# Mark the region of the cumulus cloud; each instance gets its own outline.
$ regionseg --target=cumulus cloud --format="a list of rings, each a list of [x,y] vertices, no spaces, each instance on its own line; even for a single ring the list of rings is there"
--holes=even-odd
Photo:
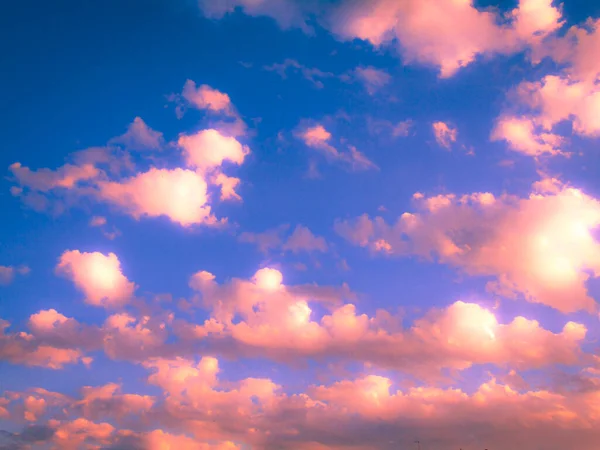
[[[189,102],[193,106],[199,109],[204,109],[229,115],[235,115],[235,110],[229,96],[209,86],[204,84],[197,87],[195,82],[192,80],[187,80],[184,86],[182,94],[183,98]]]
[[[201,224],[213,225],[218,223],[217,219],[211,214],[211,208],[208,202],[208,186],[204,176],[194,171],[178,168],[173,170],[152,168],[148,171],[118,182],[114,181],[104,181],[99,183],[98,198],[118,207],[135,218],[165,216],[173,222],[186,226]]]
[[[491,135],[491,140],[496,141],[503,140],[507,142],[512,150],[531,156],[540,156],[545,154],[554,155],[563,153],[560,149],[563,142],[564,138],[556,134],[545,132],[539,128],[531,118],[523,117],[519,117],[503,116],[498,119]]]
[[[136,394],[122,394],[114,384],[86,388],[76,397],[70,398],[48,391],[5,393],[5,405],[10,414],[17,414],[18,404],[29,395],[47,399],[54,397],[63,410],[36,424],[40,432],[32,433],[30,442],[53,444],[61,448],[155,448],[175,445],[184,449],[233,450],[248,446],[259,449],[347,449],[390,448],[413,445],[415,433],[423,443],[443,442],[450,446],[469,450],[483,447],[516,448],[544,445],[550,448],[567,448],[574,444],[583,450],[593,450],[598,438],[597,400],[600,387],[597,378],[586,376],[591,389],[574,392],[568,395],[547,388],[518,390],[491,377],[469,392],[453,387],[447,388],[419,386],[402,389],[395,387],[394,378],[380,374],[366,373],[325,384],[312,384],[298,394],[285,393],[281,385],[269,378],[246,378],[233,382],[224,381],[219,361],[211,356],[198,359],[152,359],[143,364],[149,372],[147,382],[162,391],[164,399],[160,403]],[[126,422],[120,418],[124,404],[155,418],[151,427],[139,416]],[[132,431],[125,424],[139,428],[147,431]],[[26,434],[25,430],[19,435],[11,435],[12,440]]]
[[[200,339],[206,342],[235,342],[239,354],[267,357],[286,362],[302,358],[354,360],[403,371],[431,379],[439,377],[442,369],[464,370],[478,364],[490,364],[513,367],[522,370],[542,367],[554,364],[577,364],[582,360],[581,343],[587,332],[585,326],[572,322],[567,322],[561,333],[556,334],[542,328],[538,322],[520,316],[505,324],[499,322],[492,312],[476,304],[459,301],[442,310],[433,310],[416,320],[410,328],[403,329],[401,318],[379,309],[373,316],[359,313],[355,304],[343,302],[353,298],[347,293],[340,292],[332,297],[297,286],[285,286],[281,272],[264,267],[249,281],[235,280],[223,285],[217,284],[213,275],[207,272],[199,272],[190,279],[190,286],[201,293],[200,303],[211,311],[211,318],[201,325],[178,321],[176,331],[182,339]],[[313,311],[317,304],[328,311],[319,318]]]
[[[104,254],[97,252],[88,253],[77,250],[68,250],[63,253],[56,268],[57,273],[70,279],[78,289],[84,293],[86,302],[93,305],[113,308],[121,306],[129,301],[134,294],[135,284],[129,281],[122,272],[120,261],[114,253]]]
[[[372,219],[365,215],[352,221],[337,221],[336,228],[338,233],[354,244],[379,252],[397,255],[417,255],[428,259],[434,256],[438,261],[458,268],[470,275],[493,276],[497,279],[487,285],[489,289],[504,296],[523,295],[528,301],[545,304],[564,312],[583,310],[591,312],[597,309],[597,303],[588,292],[586,282],[592,277],[597,277],[600,269],[600,246],[592,232],[600,223],[600,205],[597,200],[577,189],[562,185],[558,188],[554,185],[554,192],[532,193],[527,199],[506,195],[496,197],[490,193],[477,193],[461,196],[451,194],[427,197],[419,193],[414,195],[418,208],[418,212],[402,214],[394,224],[389,225],[381,218]]]
[[[188,166],[194,168],[203,173],[210,170],[221,167],[225,161],[240,165],[244,162],[244,159],[249,152],[249,148],[241,143],[233,137],[225,136],[215,129],[206,129],[192,135],[183,135],[178,138],[178,145],[183,149],[185,159]]]

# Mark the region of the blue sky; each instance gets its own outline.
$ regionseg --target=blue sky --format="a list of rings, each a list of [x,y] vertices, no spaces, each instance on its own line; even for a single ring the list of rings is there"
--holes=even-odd
[[[427,9],[428,2],[241,0],[218,3],[186,1],[66,2],[11,2],[0,19],[3,90],[0,165],[5,168],[0,191],[0,318],[10,323],[0,340],[0,381],[7,403],[0,403],[0,419],[9,445],[21,445],[26,428],[35,424],[49,428],[52,436],[38,444],[67,448],[60,437],[82,426],[90,444],[112,449],[125,444],[119,431],[130,430],[140,448],[154,449],[158,443],[185,448],[351,448],[392,448],[376,432],[398,422],[398,433],[416,419],[425,450],[458,444],[465,448],[558,448],[571,434],[588,428],[552,413],[559,403],[592,427],[600,418],[591,405],[599,396],[598,322],[600,191],[597,181],[598,101],[595,22],[600,6],[582,1],[443,2]],[[249,408],[237,413],[210,391],[182,394],[172,373],[159,382],[151,378],[160,365],[184,361],[203,380],[202,358],[216,358],[220,368],[215,392],[236,391],[246,378],[268,379],[279,386],[269,400],[237,399]],[[517,393],[524,420],[536,416],[534,427],[513,441],[486,428],[517,432],[520,424],[487,419],[506,406],[502,397],[486,396],[484,418],[478,422],[472,399],[489,380]],[[188,402],[217,402],[221,420],[203,441],[201,406],[194,423],[164,409],[172,401],[182,410]],[[440,403],[412,419],[399,403],[401,396],[419,397],[412,385],[441,390]],[[445,411],[453,388],[468,394],[459,410],[477,438],[460,442]],[[385,399],[354,417],[344,382],[356,391],[383,382]],[[335,433],[286,411],[294,394],[303,393],[327,406],[316,414],[309,402],[295,408],[340,425]],[[121,386],[103,408],[81,390],[83,386],[106,386],[111,382]],[[300,430],[294,437],[265,428],[258,411],[283,417],[281,428]],[[82,161],[91,148],[130,167],[118,172],[100,162]],[[534,415],[530,402],[540,388],[561,398],[542,406],[544,419]],[[204,193],[184,184],[185,199],[176,199],[176,172],[205,184]],[[204,218],[182,224],[180,215],[206,205],[223,226]],[[49,397],[32,389],[41,388],[71,396],[58,414]],[[226,199],[216,177],[237,177],[236,198]],[[180,137],[201,135],[215,129],[217,140],[187,147]],[[560,376],[594,387],[568,394],[561,391]],[[151,406],[136,409],[125,394],[152,396]],[[258,429],[254,435],[226,427],[227,419]],[[36,327],[31,316],[52,310],[54,319]],[[266,231],[276,241],[264,252],[257,243]],[[399,329],[376,317],[384,310],[403,325]],[[589,449],[598,435],[584,431],[580,448]],[[193,339],[180,331],[196,325],[207,332]],[[132,319],[121,328],[109,325],[111,316]],[[544,443],[547,427],[567,430]],[[84,166],[95,174],[65,181]],[[211,96],[226,95],[227,107],[219,110],[214,100]],[[111,424],[110,436],[100,436],[97,423]],[[158,176],[145,184],[134,184],[144,173]],[[230,318],[218,308],[231,303],[235,312]],[[30,401],[35,398],[47,405],[36,413]],[[287,27],[282,16],[307,25]],[[214,275],[214,281],[201,281],[200,270]],[[108,340],[130,342],[111,350]],[[132,408],[126,421],[117,408]],[[289,314],[302,323],[286,326]],[[220,325],[215,332],[205,319]],[[336,301],[322,300],[325,291]]]

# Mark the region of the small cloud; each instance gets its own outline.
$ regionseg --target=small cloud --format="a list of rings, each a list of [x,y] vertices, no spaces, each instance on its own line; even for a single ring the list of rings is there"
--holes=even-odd
[[[93,216],[89,222],[90,227],[100,227],[106,225],[107,221],[106,217],[100,216]]]
[[[442,121],[433,122],[432,126],[436,141],[441,146],[449,150],[451,149],[451,144],[456,142],[457,136],[457,129],[453,127]]]
[[[354,77],[363,84],[368,93],[372,95],[386,85],[391,81],[391,76],[384,70],[375,68],[371,66],[365,66],[367,67],[359,66],[354,71]]]
[[[272,71],[278,73],[283,79],[287,79],[287,75],[290,70],[301,74],[304,78],[312,83],[315,87],[320,88],[324,87],[323,83],[320,79],[333,78],[336,76],[332,73],[322,71],[316,68],[311,68],[301,64],[297,61],[293,59],[285,59],[283,63],[275,63],[271,65],[264,66],[263,68],[268,71]]]
[[[26,265],[16,266],[18,267],[10,266],[0,266],[0,285],[9,285],[14,279],[16,275],[26,275],[30,272],[30,268]]]

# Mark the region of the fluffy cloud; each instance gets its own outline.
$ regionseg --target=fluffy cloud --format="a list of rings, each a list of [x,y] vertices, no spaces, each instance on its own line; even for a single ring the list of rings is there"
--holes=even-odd
[[[186,162],[188,166],[196,169],[201,172],[205,172],[222,166],[225,161],[240,165],[244,162],[244,159],[249,152],[249,148],[241,144],[233,137],[225,136],[215,129],[206,129],[199,132],[193,135],[183,135],[179,137],[178,142],[179,146],[183,149]]]
[[[525,369],[538,368],[554,364],[578,364],[582,357],[580,346],[588,331],[583,325],[568,321],[561,333],[556,334],[543,329],[537,321],[519,317],[506,324],[499,323],[492,312],[476,304],[459,301],[442,310],[433,310],[416,320],[410,328],[403,329],[400,318],[380,309],[373,317],[358,313],[354,303],[341,303],[348,296],[322,297],[299,286],[285,286],[280,271],[266,268],[258,271],[251,281],[234,280],[224,285],[218,285],[213,275],[207,272],[199,272],[191,278],[190,285],[201,293],[200,303],[211,311],[211,318],[201,325],[178,321],[176,331],[182,339],[201,339],[205,342],[213,342],[218,347],[233,339],[239,354],[270,357],[280,361],[291,361],[302,358],[354,360],[403,371],[428,378],[439,378],[442,369],[464,370],[478,364],[491,364]],[[319,318],[312,312],[316,304],[328,311]]]
[[[143,217],[153,217],[166,216],[172,221],[183,226],[198,224],[214,225],[218,222],[211,213],[211,208],[208,202],[208,186],[204,177],[199,173],[189,170],[178,168],[173,170],[152,168],[148,171],[118,182],[112,181],[105,181],[98,184],[99,189],[97,195],[101,200],[106,201],[119,207],[136,219]]]
[[[56,268],[56,272],[72,280],[76,287],[84,293],[86,302],[93,305],[111,308],[119,307],[126,303],[132,298],[135,288],[135,284],[127,279],[122,273],[120,261],[113,252],[106,255],[98,252],[88,253],[75,250],[70,250],[63,253]]]
[[[236,115],[235,110],[229,96],[207,85],[196,86],[196,83],[192,80],[187,80],[184,86],[182,94],[183,98],[196,108],[209,110],[215,112],[222,113],[226,115]]]
[[[573,443],[583,450],[593,450],[598,438],[598,398],[600,387],[597,377],[584,376],[590,388],[565,394],[548,388],[518,390],[491,377],[470,392],[451,387],[445,388],[420,386],[398,389],[393,378],[379,374],[364,374],[326,384],[312,384],[299,394],[288,394],[270,378],[246,378],[232,383],[222,380],[219,361],[208,356],[199,359],[155,359],[143,364],[150,372],[147,381],[163,391],[164,400],[160,402],[149,401],[136,394],[122,394],[114,384],[83,389],[79,398],[70,398],[49,391],[33,390],[28,393],[7,393],[4,402],[11,415],[17,414],[18,404],[28,397],[54,399],[55,406],[62,406],[35,426],[48,432],[38,433],[37,443],[54,443],[58,448],[152,448],[175,447],[206,450],[232,450],[249,446],[261,450],[276,449],[347,449],[390,448],[413,445],[415,433],[423,443],[442,442],[446,445],[469,450],[480,448],[527,448],[542,444],[550,449],[568,448]],[[124,405],[138,405],[133,409],[155,418],[151,427],[140,416],[125,423],[142,431],[131,431],[120,417]],[[157,427],[157,422],[171,430]]]
[[[398,2],[390,0],[376,0],[368,2],[344,2],[331,15],[328,21],[332,29],[338,36],[348,39],[357,38],[366,40],[377,46],[396,38],[405,61],[438,66],[442,77],[452,76],[458,69],[471,63],[481,55],[516,52],[536,43],[545,35],[557,29],[560,24],[560,13],[550,0],[520,0],[518,7],[508,14],[509,22],[501,26],[498,13],[477,9],[471,0],[439,3],[433,0]]]
[[[451,194],[426,197],[420,193],[414,196],[420,211],[401,215],[395,224],[389,225],[381,218],[370,219],[367,215],[350,222],[337,222],[336,227],[337,232],[355,244],[380,252],[399,255],[417,255],[425,258],[436,257],[440,262],[457,267],[471,275],[494,276],[497,280],[488,284],[488,288],[501,295],[511,297],[519,293],[532,302],[545,304],[564,312],[571,312],[579,310],[596,311],[597,304],[587,291],[586,281],[600,273],[600,245],[591,232],[600,224],[600,202],[579,190],[566,186],[554,186],[554,192],[532,193],[527,199],[507,195],[497,198],[489,193],[476,193],[459,197]]]
[[[564,140],[561,136],[541,130],[531,118],[523,117],[504,116],[499,118],[491,135],[491,141],[503,140],[507,142],[512,150],[531,156],[539,156],[545,154],[554,155],[564,153],[559,149]]]

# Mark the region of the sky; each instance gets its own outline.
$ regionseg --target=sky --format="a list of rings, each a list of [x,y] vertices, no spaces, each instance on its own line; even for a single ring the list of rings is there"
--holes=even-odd
[[[0,449],[211,450],[415,450],[597,450],[600,442],[600,158],[600,3],[582,0],[480,0],[61,0],[53,2],[5,1],[0,16],[0,118],[0,210]]]

